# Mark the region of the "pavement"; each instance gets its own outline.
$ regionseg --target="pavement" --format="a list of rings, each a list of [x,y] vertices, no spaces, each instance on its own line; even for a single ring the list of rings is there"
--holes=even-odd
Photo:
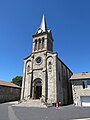
[[[15,102],[11,102],[3,104],[0,104],[0,120],[90,120],[90,107],[76,107],[72,105],[66,106],[55,108],[56,107],[46,108],[32,107],[28,107],[24,106],[26,107],[15,106],[13,106],[18,104],[18,103],[16,100]]]
[[[6,102],[2,104],[5,105],[6,104],[7,105],[11,104],[9,105],[18,105],[18,101],[14,101],[10,102]]]

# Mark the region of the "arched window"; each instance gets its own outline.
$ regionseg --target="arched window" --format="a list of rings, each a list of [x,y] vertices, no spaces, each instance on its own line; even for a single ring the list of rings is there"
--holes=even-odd
[[[35,41],[34,51],[38,50],[37,49],[37,38]]]
[[[42,50],[44,47],[44,36],[42,39]]]
[[[39,51],[41,48],[41,39],[39,39],[38,48]]]

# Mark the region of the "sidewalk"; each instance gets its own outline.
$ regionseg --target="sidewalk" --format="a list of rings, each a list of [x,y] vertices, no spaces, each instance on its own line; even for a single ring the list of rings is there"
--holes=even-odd
[[[17,105],[18,103],[18,101],[13,101],[11,102],[7,102],[1,104],[6,104]]]

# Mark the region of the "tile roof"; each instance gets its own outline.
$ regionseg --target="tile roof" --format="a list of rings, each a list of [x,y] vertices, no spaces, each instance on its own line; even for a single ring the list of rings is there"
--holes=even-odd
[[[20,88],[20,87],[13,83],[0,80],[0,85],[5,86],[11,87],[15,87]]]
[[[78,79],[76,80],[81,79],[90,79],[90,71],[89,73],[87,72],[85,73],[84,71],[83,73],[75,74],[72,75],[70,79],[71,80],[75,80]]]

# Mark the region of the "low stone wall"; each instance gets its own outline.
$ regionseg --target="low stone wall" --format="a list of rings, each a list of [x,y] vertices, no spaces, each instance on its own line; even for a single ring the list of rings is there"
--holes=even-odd
[[[7,102],[20,100],[20,98],[21,88],[17,87],[1,86],[0,84],[0,103]]]

